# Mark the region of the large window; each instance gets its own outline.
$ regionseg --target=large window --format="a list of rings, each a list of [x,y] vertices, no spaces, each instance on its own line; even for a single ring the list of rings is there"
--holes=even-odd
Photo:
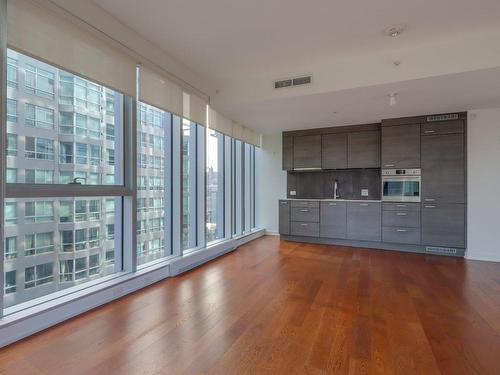
[[[196,247],[198,243],[197,212],[197,156],[198,152],[197,145],[197,125],[185,119],[182,124],[182,249],[191,249]]]
[[[225,168],[224,135],[214,130],[207,130],[206,151],[206,238],[207,242],[218,240],[224,238],[224,227],[225,189],[224,182]]]

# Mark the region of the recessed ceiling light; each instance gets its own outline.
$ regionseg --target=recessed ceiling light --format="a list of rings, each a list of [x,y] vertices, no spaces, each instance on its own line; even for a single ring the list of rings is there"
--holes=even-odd
[[[406,29],[406,25],[402,24],[397,24],[399,25],[392,25],[385,29],[385,34],[388,36],[392,37],[396,37],[400,36],[405,29]]]

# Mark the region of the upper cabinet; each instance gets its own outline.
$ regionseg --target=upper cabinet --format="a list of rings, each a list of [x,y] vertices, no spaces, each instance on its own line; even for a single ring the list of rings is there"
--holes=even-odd
[[[284,134],[283,133],[282,140],[282,169],[285,170],[292,170],[293,168],[293,136],[288,136]]]
[[[353,132],[348,134],[348,168],[380,168],[380,130],[367,131]]]
[[[381,150],[382,168],[394,168],[399,169],[420,168],[420,150],[421,146],[420,137],[420,124],[410,124],[406,125],[381,126]]]
[[[303,136],[295,136],[293,139],[293,169],[305,169],[310,168],[321,169],[321,135],[305,135]]]
[[[343,169],[347,168],[348,164],[348,155],[347,151],[348,137],[347,133],[335,133],[329,134],[322,135],[322,145],[321,149],[322,155],[322,169]]]

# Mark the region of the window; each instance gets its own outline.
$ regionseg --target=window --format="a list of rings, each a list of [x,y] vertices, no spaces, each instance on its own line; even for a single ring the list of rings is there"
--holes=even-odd
[[[44,233],[40,233],[25,235],[25,246],[24,255],[29,256],[46,253],[54,251],[54,243],[53,232],[48,232]]]
[[[87,164],[87,144],[80,143],[76,143],[76,147],[75,163],[78,164]]]
[[[243,234],[243,189],[244,185],[243,180],[243,148],[244,144],[239,140],[233,140],[233,187],[232,202],[233,226],[232,224],[233,231],[233,235],[237,236]]]
[[[8,133],[7,135],[6,154],[8,156],[16,156],[17,154],[17,135]]]
[[[182,126],[182,216],[182,248],[185,249],[195,248],[197,245],[197,124],[184,120]]]
[[[7,121],[13,123],[17,123],[18,119],[17,102],[18,104],[17,100],[11,99],[7,99],[7,103],[6,107],[7,113]]]
[[[53,99],[55,91],[54,86],[54,73],[46,70],[40,67],[35,66],[31,64],[26,64],[26,73],[25,86],[26,92],[45,98],[49,99]]]
[[[6,171],[6,183],[17,183],[17,168],[7,168]]]
[[[53,142],[51,139],[32,137],[26,136],[26,142],[25,146],[26,150],[25,153],[25,157],[29,159],[54,160],[54,147]]]
[[[107,239],[109,240],[113,240],[115,235],[114,228],[114,224],[108,224],[106,225],[107,235]]]
[[[112,141],[116,140],[115,139],[115,128],[114,124],[111,124],[107,123],[106,126],[106,139]]]
[[[212,130],[207,130],[206,153],[206,240],[209,242],[224,238],[224,159],[224,135]]]
[[[89,276],[99,274],[100,270],[99,258],[99,254],[89,255]]]
[[[47,129],[52,129],[54,126],[54,110],[49,108],[45,108],[28,103],[26,103],[25,112],[25,122],[27,126],[37,127]]]
[[[87,201],[85,200],[76,200],[75,203],[75,222],[79,222],[86,221],[87,219]]]
[[[25,271],[25,289],[27,289],[35,287],[52,282],[53,280],[53,263],[46,263],[26,268]]]
[[[77,107],[87,109],[91,111],[98,112],[100,111],[101,94],[102,87],[82,78],[63,72],[60,77],[60,85],[59,100],[60,104],[69,105],[73,105]]]
[[[5,218],[5,225],[12,225],[17,223],[17,203],[15,202],[6,202],[5,205],[5,214],[4,212]]]
[[[27,169],[26,171],[25,180],[26,178],[26,183],[33,184],[53,184],[53,173],[55,173],[51,170],[39,170]]]
[[[106,160],[108,165],[114,166],[115,164],[115,159],[114,150],[112,149],[106,149]]]
[[[53,201],[39,201],[35,202],[31,201],[25,203],[25,223],[36,223],[49,222],[54,220]]]
[[[16,236],[12,236],[10,237],[6,237],[5,240],[5,259],[15,259],[17,256],[17,238]]]
[[[5,274],[5,284],[4,291],[5,289],[5,294],[8,294],[15,293],[17,289],[16,286],[16,271],[14,270],[12,271],[7,271]]]
[[[75,259],[75,280],[80,280],[86,277],[87,275],[87,258],[85,257],[81,257],[83,258],[79,258]]]
[[[10,87],[16,88],[18,85],[18,67],[17,60],[13,58],[9,57],[7,57],[7,85]]]

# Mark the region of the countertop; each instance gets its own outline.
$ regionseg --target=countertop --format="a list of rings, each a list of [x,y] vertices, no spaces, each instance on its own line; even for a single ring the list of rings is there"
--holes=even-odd
[[[381,200],[377,200],[357,199],[338,199],[328,198],[324,199],[314,198],[305,199],[301,198],[284,198],[279,200],[303,201],[322,201],[343,202],[357,202],[376,203],[380,203],[383,201]]]

